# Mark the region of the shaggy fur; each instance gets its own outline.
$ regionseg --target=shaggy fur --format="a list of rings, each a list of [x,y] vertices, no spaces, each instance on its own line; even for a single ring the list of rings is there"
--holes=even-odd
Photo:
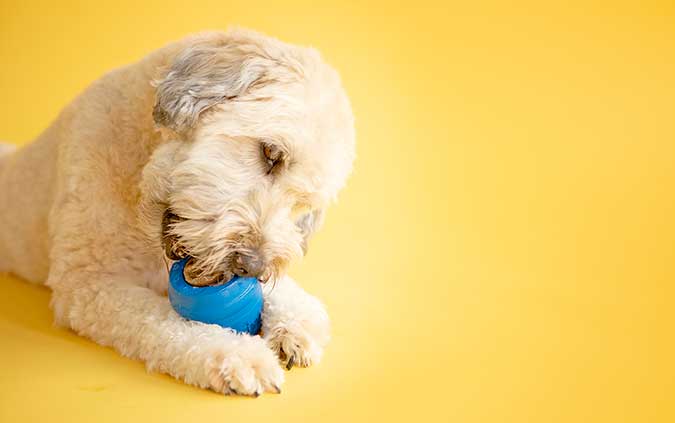
[[[319,360],[329,337],[329,320],[322,304],[284,274],[289,262],[303,254],[310,234],[320,225],[325,208],[332,202],[350,172],[354,155],[353,117],[336,72],[326,65],[315,50],[292,46],[247,30],[197,34],[155,51],[137,63],[112,71],[94,83],[61,112],[56,121],[32,143],[18,151],[0,145],[0,269],[37,283],[45,282],[52,290],[52,306],[56,322],[132,358],[143,360],[149,369],[167,373],[190,384],[225,393],[257,395],[265,391],[278,392],[285,376],[280,365],[309,365]],[[266,282],[262,337],[237,334],[223,328],[184,320],[174,312],[167,300],[167,251],[190,255],[200,276],[250,273]]]

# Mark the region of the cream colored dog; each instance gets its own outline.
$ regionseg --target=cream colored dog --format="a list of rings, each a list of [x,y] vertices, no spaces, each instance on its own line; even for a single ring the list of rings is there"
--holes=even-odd
[[[188,383],[224,393],[258,395],[265,391],[278,392],[285,376],[280,364],[307,366],[319,360],[329,337],[329,321],[323,305],[284,274],[289,261],[303,254],[308,238],[320,223],[326,206],[334,199],[351,170],[354,154],[354,130],[351,109],[336,72],[324,64],[315,50],[292,46],[250,31],[233,30],[226,33],[214,32],[192,36],[157,50],[135,64],[107,73],[67,106],[52,125],[32,143],[19,150],[0,145],[0,269],[38,283],[45,282],[53,290],[51,303],[57,323],[142,362],[151,370],[167,373]],[[266,283],[262,336],[241,335],[217,326],[187,321],[176,314],[167,300],[167,260],[188,255],[194,257],[189,270],[194,278],[227,278],[234,274],[256,276]]]

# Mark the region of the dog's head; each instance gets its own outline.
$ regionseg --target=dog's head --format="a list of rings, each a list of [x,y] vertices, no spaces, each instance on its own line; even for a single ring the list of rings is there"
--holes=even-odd
[[[292,46],[250,31],[234,30],[219,36],[199,39],[179,53],[165,73],[156,83],[156,103],[153,116],[158,125],[171,129],[180,138],[158,149],[144,173],[154,174],[155,182],[147,183],[164,206],[163,218],[157,219],[167,256],[172,259],[188,255],[193,257],[188,270],[195,279],[213,280],[237,274],[255,276],[264,281],[279,277],[290,261],[304,253],[309,238],[320,224],[326,207],[332,202],[351,170],[354,154],[354,128],[351,110],[337,73],[323,62],[315,50]]]

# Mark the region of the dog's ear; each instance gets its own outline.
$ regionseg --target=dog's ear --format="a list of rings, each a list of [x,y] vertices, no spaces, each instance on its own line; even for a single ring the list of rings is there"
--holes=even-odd
[[[323,209],[317,209],[303,215],[296,223],[300,230],[303,238],[301,246],[304,254],[306,254],[308,247],[309,240],[311,237],[322,224],[324,219],[325,214]]]
[[[226,43],[218,45],[198,45],[186,49],[177,56],[163,78],[154,82],[156,89],[156,102],[153,112],[153,117],[156,123],[174,130],[178,133],[184,133],[194,126],[202,112],[219,103],[230,100],[242,95],[253,85],[266,79],[266,71],[270,65],[270,60],[262,56],[243,52],[235,45]]]

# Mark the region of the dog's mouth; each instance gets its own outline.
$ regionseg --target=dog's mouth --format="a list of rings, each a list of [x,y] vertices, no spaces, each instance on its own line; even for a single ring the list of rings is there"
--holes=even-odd
[[[173,225],[184,220],[184,219],[178,216],[167,209],[163,215],[162,224],[162,240],[165,256],[169,259],[175,261],[189,257],[187,262],[184,268],[184,277],[187,283],[194,286],[205,286],[222,284],[231,278],[233,275],[226,275],[223,271],[213,274],[203,271],[194,257],[190,257],[188,251],[179,241],[178,237],[172,233],[171,228]]]
[[[170,260],[175,261],[189,258],[184,268],[184,276],[187,283],[194,286],[201,286],[218,285],[226,282],[236,275],[257,277],[262,283],[266,283],[272,276],[271,270],[262,270],[262,263],[252,260],[246,260],[242,254],[236,253],[230,255],[219,269],[215,271],[204,269],[198,259],[191,256],[189,251],[180,241],[178,236],[170,229],[177,223],[184,221],[185,219],[175,214],[168,208],[163,215],[162,224],[162,242],[165,256]]]
[[[220,285],[230,280],[235,275],[230,272],[219,272],[215,274],[203,272],[200,267],[197,261],[193,258],[189,258],[184,268],[184,277],[187,283],[193,286],[201,287],[202,286],[213,286]]]
[[[175,261],[180,260],[188,256],[188,253],[184,246],[180,243],[177,236],[170,231],[170,228],[175,224],[184,220],[167,209],[164,213],[162,221],[162,243],[164,248],[164,252],[167,258]]]

